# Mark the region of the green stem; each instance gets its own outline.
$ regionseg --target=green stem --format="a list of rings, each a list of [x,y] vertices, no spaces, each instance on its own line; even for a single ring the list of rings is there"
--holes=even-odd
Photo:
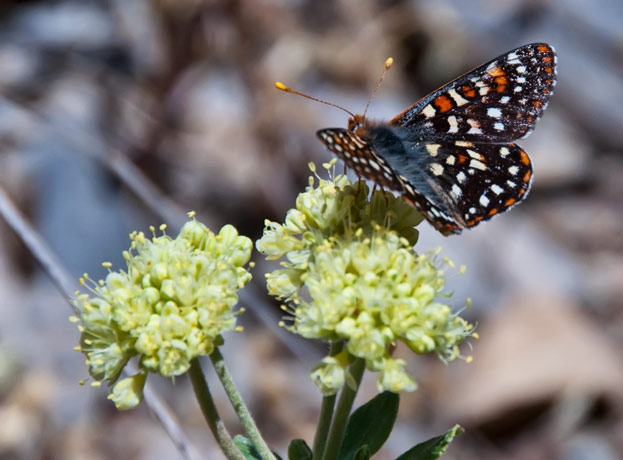
[[[191,361],[189,374],[194,391],[204,416],[213,435],[228,459],[233,460],[244,460],[246,459],[234,443],[218,413],[197,357]]]
[[[338,457],[345,433],[347,423],[365,368],[365,359],[357,358],[351,365],[349,370],[356,384],[356,388],[352,389],[349,385],[345,385],[342,390],[332,422],[329,436],[323,457],[323,460],[334,460]]]
[[[313,460],[321,460],[326,444],[334,409],[336,397],[336,394],[323,397],[320,414],[313,445]],[[335,342],[331,342],[329,356],[334,356],[338,354],[342,351],[344,343],[343,341],[339,341]]]
[[[273,454],[261,435],[233,380],[227,369],[222,355],[216,346],[210,357],[212,363],[227,395],[242,425],[258,453],[263,460],[274,460],[275,458]]]

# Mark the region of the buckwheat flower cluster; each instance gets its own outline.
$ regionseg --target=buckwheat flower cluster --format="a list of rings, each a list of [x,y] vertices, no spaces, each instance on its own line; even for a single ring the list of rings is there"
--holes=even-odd
[[[244,266],[249,262],[252,246],[251,239],[240,235],[232,225],[226,225],[216,235],[194,218],[194,213],[189,213],[191,219],[184,225],[176,239],[166,235],[164,225],[160,227],[162,234],[157,237],[152,227],[153,238],[149,239],[142,232],[130,234],[131,248],[123,253],[128,270],[112,271],[109,263],[102,264],[110,270],[105,280],[94,283],[85,274],[80,281],[90,293],[76,293],[75,306],[80,308],[74,321],[80,321],[79,329],[81,333],[79,350],[85,354],[90,374],[97,384],[105,381],[114,386],[109,396],[119,409],[128,409],[140,404],[147,372],[157,372],[166,377],[180,375],[187,371],[193,358],[211,353],[222,340],[221,334],[236,328],[236,316],[242,310],[232,310],[238,300],[237,292],[250,281],[251,275]],[[117,381],[127,361],[138,355],[139,374]]]
[[[345,340],[345,348],[339,355],[324,358],[313,370],[311,377],[325,395],[333,394],[352,379],[346,370],[353,358],[364,358],[368,370],[379,372],[378,389],[396,392],[416,390],[415,380],[405,369],[404,361],[391,357],[396,344],[400,340],[416,353],[434,353],[444,360],[451,361],[460,356],[459,345],[473,333],[473,327],[439,299],[446,299],[444,270],[437,261],[437,254],[417,254],[413,248],[418,232],[412,228],[422,220],[418,213],[400,198],[388,193],[376,192],[368,200],[368,189],[363,181],[353,185],[345,175],[333,176],[328,180],[320,179],[316,187],[313,176],[306,191],[298,196],[295,209],[289,210],[284,225],[267,221],[263,237],[255,245],[268,259],[283,259],[281,268],[267,275],[268,290],[272,295],[289,302],[293,320],[289,330],[306,338],[320,339],[329,342]]]

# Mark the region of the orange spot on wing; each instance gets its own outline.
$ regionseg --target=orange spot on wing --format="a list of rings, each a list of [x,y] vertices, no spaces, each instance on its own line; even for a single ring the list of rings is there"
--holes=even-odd
[[[491,216],[496,215],[494,214],[498,213],[498,209],[496,208],[494,208],[489,211],[488,215]]]
[[[536,49],[542,53],[546,53],[549,52],[550,48],[545,45],[539,45]]]
[[[463,95],[468,98],[474,98],[476,95],[475,89],[470,87],[471,86],[464,86],[463,89]]]
[[[505,207],[508,207],[512,205],[516,202],[516,199],[512,198],[510,198],[504,203]]]
[[[546,55],[543,59],[543,63],[544,62],[548,63],[552,61],[551,57],[547,56]]]
[[[473,226],[475,225],[482,220],[483,220],[483,217],[481,216],[477,216],[479,217],[476,217],[470,221],[468,223],[469,226]]]
[[[533,106],[538,108],[542,106],[542,102],[537,100],[536,100],[532,102]]]
[[[508,81],[506,77],[503,75],[495,78],[494,80],[498,85],[495,90],[499,93],[501,93],[505,91],[507,86]]]
[[[459,154],[458,156],[459,160],[459,163],[462,164],[466,162],[467,160],[467,156]]]
[[[544,69],[546,73],[551,74],[553,71],[552,67],[547,67]]]
[[[530,181],[531,175],[532,174],[531,171],[527,171],[524,176],[523,179],[524,182],[527,183]]]
[[[436,98],[433,103],[438,107],[440,112],[443,113],[449,111],[452,107],[452,103],[448,97],[444,95],[441,95]]]
[[[490,76],[495,77],[504,76],[505,74],[504,70],[500,67],[496,67],[492,69],[487,71],[487,72]]]
[[[526,165],[530,165],[530,160],[528,156],[524,151],[520,151],[520,162]]]

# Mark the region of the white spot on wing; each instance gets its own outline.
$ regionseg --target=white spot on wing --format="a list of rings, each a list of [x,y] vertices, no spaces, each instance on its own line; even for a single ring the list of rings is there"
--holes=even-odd
[[[485,207],[489,204],[490,200],[487,198],[485,194],[482,194],[479,199],[479,203],[484,207]]]
[[[451,155],[449,155],[446,159],[446,164],[450,165],[454,165],[455,163],[455,156]]]
[[[487,170],[487,166],[483,163],[477,160],[473,159],[470,162],[469,166],[472,168],[473,168],[481,170]]]
[[[518,171],[519,171],[519,167],[517,165],[513,165],[508,168],[509,173],[514,176],[517,175]]]
[[[496,122],[493,127],[498,131],[502,131],[505,130],[505,126],[504,124],[500,122]]]
[[[482,130],[480,129],[480,125],[477,121],[472,119],[468,119],[467,122],[470,126],[470,128],[467,132],[467,134],[482,134]]]
[[[517,72],[521,74],[525,73],[526,71],[526,67],[522,65],[523,66],[518,66],[516,69]]]
[[[434,157],[438,155],[438,151],[440,146],[439,144],[427,144],[426,147],[426,149],[430,155],[430,156]]]
[[[505,157],[511,153],[507,147],[501,147],[499,153],[500,151],[500,156]]]
[[[503,188],[496,184],[493,184],[490,188],[496,195],[500,195],[504,190]]]
[[[468,103],[468,101],[461,96],[453,89],[448,92],[450,96],[455,102],[458,107],[459,105],[459,107]]]
[[[478,160],[482,160],[483,158],[484,157],[480,154],[472,150],[468,149],[467,148],[467,152],[470,157],[475,159]]]
[[[465,172],[461,171],[456,175],[457,181],[461,184],[463,184],[465,182],[466,178]]]
[[[443,175],[444,168],[441,164],[437,163],[432,163],[430,166],[430,171],[436,176],[440,176],[442,173]]]
[[[492,107],[491,107],[487,109],[487,115],[493,118],[500,118],[502,115],[501,109]]]
[[[434,116],[436,112],[436,110],[430,105],[432,104],[427,104],[422,111],[426,118],[430,118]]]
[[[462,190],[457,184],[453,184],[451,189],[451,193],[457,198],[461,196],[462,192]]]
[[[449,124],[450,128],[449,127],[448,133],[454,133],[458,132],[458,124],[457,120],[455,116],[449,116],[447,120]]]

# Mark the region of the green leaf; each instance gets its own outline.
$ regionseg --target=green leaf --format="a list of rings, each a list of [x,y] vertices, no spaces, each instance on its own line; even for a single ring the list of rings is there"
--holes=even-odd
[[[366,444],[368,447],[370,456],[377,452],[388,438],[396,419],[399,403],[399,394],[386,391],[378,395],[368,402],[357,409],[349,418],[343,442],[338,459],[343,460],[353,460],[358,450]]]
[[[454,438],[464,432],[463,428],[458,425],[456,425],[444,434],[430,439],[419,444],[418,444],[404,453],[395,460],[434,460],[440,457],[445,451]]]
[[[239,448],[243,455],[247,460],[262,460],[261,457],[249,439],[241,435],[236,435],[234,438],[234,444]]]
[[[312,451],[305,441],[302,439],[295,439],[291,441],[288,447],[288,460],[307,460],[312,459],[313,456]]]

